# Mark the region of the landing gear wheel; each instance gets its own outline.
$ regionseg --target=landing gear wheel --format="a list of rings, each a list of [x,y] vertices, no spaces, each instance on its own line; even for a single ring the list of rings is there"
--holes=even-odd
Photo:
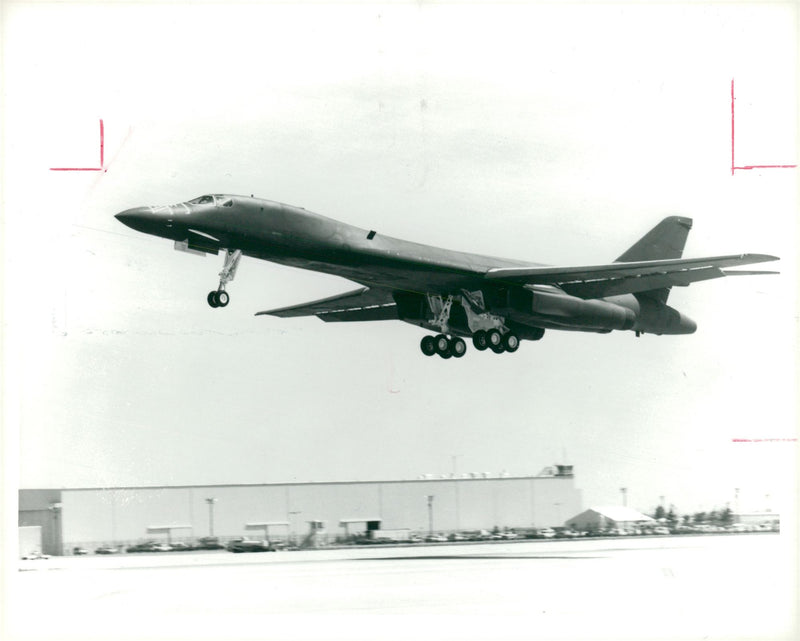
[[[472,338],[473,344],[476,349],[480,351],[486,350],[489,346],[487,338],[487,332],[484,330],[479,330],[474,333]]]
[[[446,359],[448,359],[452,357],[454,355],[449,352],[441,353],[439,354],[441,358]]]
[[[442,334],[440,334],[433,338],[435,342],[436,351],[440,356],[444,356],[445,354],[450,355],[450,342],[446,336]]]
[[[218,291],[216,294],[216,300],[219,307],[224,307],[228,305],[230,298],[226,291]]]
[[[488,346],[494,350],[498,347],[502,347],[502,343],[503,339],[501,334],[499,330],[495,329],[492,329],[487,332],[486,337]]]
[[[433,356],[437,351],[435,338],[432,336],[426,336],[422,338],[420,344],[420,348],[423,354],[427,356]]]
[[[449,350],[452,355],[456,358],[461,358],[466,352],[466,343],[460,338],[457,337],[450,340]]]
[[[512,353],[516,351],[519,347],[519,339],[517,335],[512,332],[508,332],[503,338],[503,346],[507,352]]]
[[[502,343],[496,346],[492,346],[491,349],[494,353],[499,354],[503,353],[505,350],[504,345],[503,347]]]
[[[213,308],[219,307],[219,303],[217,299],[217,291],[210,291],[207,297],[207,301],[209,305]]]

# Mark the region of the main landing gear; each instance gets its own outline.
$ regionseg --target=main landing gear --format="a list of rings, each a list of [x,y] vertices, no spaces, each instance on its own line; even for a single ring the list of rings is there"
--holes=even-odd
[[[505,351],[511,353],[515,352],[519,347],[519,337],[511,331],[503,334],[497,329],[491,329],[489,330],[478,330],[473,335],[473,344],[480,352],[489,349],[498,354]]]
[[[457,337],[449,338],[443,334],[433,336],[426,336],[421,340],[420,347],[422,352],[427,356],[432,356],[436,354],[445,359],[452,357],[461,358],[466,352],[466,344],[461,338]]]
[[[478,330],[473,335],[473,344],[480,352],[489,349],[498,354],[504,352],[514,353],[519,347],[519,337],[512,332],[502,333],[496,329],[486,330]],[[436,354],[445,359],[452,357],[461,358],[466,353],[466,344],[464,340],[458,337],[449,338],[443,334],[433,336],[424,336],[420,343],[420,350],[427,356],[432,356]]]
[[[225,250],[225,260],[222,271],[219,273],[220,281],[217,290],[210,291],[207,297],[208,304],[213,308],[226,307],[230,300],[230,296],[225,290],[226,284],[234,279],[237,268],[242,255],[241,250]]]

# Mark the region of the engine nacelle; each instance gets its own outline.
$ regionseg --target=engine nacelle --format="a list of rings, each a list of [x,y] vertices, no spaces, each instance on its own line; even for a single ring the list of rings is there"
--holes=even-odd
[[[541,322],[553,327],[562,326],[572,328],[599,331],[622,330],[634,329],[636,321],[636,313],[627,307],[606,300],[594,299],[585,300],[554,289],[533,289],[526,287],[500,288],[486,294],[487,301],[493,310],[507,310],[510,314],[523,322]]]
[[[675,335],[695,333],[696,329],[696,324],[693,320],[661,302],[645,296],[634,297],[636,310],[637,321],[633,328],[637,331],[646,333]]]

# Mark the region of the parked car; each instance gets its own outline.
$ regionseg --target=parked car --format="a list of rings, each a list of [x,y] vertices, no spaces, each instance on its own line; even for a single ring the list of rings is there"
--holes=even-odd
[[[653,534],[660,535],[668,535],[670,534],[670,530],[666,527],[662,526],[658,526],[654,528],[653,529]]]
[[[95,554],[116,554],[120,550],[117,548],[112,546],[106,545],[102,545],[95,550]]]
[[[538,530],[537,534],[538,538],[554,538],[556,533],[552,528],[546,527],[548,528],[542,528]]]
[[[218,537],[210,536],[208,537],[202,537],[198,539],[195,549],[206,550],[220,550],[226,548],[219,541]]]
[[[154,552],[157,544],[153,541],[145,541],[129,546],[126,550],[127,553]]]
[[[195,549],[194,546],[188,544],[184,542],[176,542],[171,544],[172,551],[191,551]]]
[[[240,537],[229,542],[226,549],[231,552],[237,553],[250,552],[274,552],[275,548],[271,545],[269,541],[255,540],[247,540]]]
[[[72,551],[74,556],[75,555],[86,555],[88,554],[88,550],[84,548],[80,547],[74,547]]]
[[[447,537],[442,534],[435,534],[427,536],[425,540],[428,542],[447,542]]]

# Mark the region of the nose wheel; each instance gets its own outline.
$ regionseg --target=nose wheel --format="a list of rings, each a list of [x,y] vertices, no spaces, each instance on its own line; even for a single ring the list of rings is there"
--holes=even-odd
[[[223,290],[215,290],[208,293],[207,300],[208,304],[213,308],[224,307],[228,305],[230,298],[227,292]]]

